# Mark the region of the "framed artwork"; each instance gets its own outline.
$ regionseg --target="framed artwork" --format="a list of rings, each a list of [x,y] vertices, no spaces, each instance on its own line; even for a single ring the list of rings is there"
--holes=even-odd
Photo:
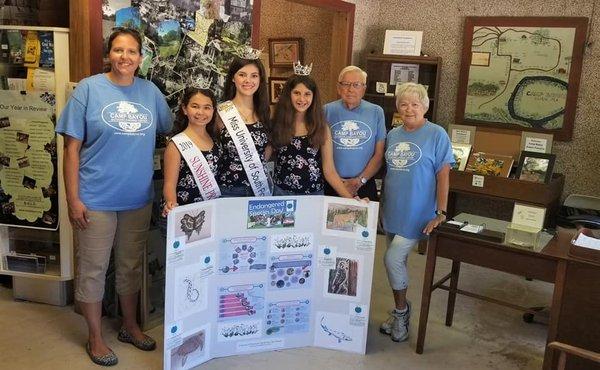
[[[269,64],[271,68],[292,68],[294,62],[299,61],[304,62],[304,40],[301,38],[275,38],[268,39],[269,49]]]
[[[283,77],[269,77],[269,89],[270,103],[272,104],[276,104],[287,80],[287,78]]]
[[[588,18],[582,17],[467,17],[465,22],[462,57],[456,113],[456,122],[472,125],[485,125],[499,128],[540,132],[552,134],[556,140],[565,141],[571,140],[580,80]]]
[[[471,154],[465,169],[465,171],[481,175],[508,177],[510,173],[514,161],[512,157],[510,156],[495,154],[480,152],[476,152]]]
[[[530,181],[540,183],[548,183],[552,176],[556,156],[554,154],[522,151],[516,177],[521,180]]]
[[[452,143],[452,149],[455,163],[452,165],[452,169],[460,171],[464,171],[466,167],[469,157],[471,150],[471,145],[469,144]]]

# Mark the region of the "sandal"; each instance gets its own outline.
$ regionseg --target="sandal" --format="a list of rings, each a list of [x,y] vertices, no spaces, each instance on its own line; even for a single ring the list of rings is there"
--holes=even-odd
[[[111,349],[109,353],[101,356],[96,356],[92,354],[91,347],[89,342],[87,342],[86,345],[86,351],[92,362],[98,365],[105,366],[113,366],[117,364],[118,362],[118,358],[114,352]]]
[[[153,351],[156,347],[156,341],[152,338],[144,334],[144,340],[139,340],[135,339],[125,328],[121,328],[118,333],[117,339],[122,342],[126,343],[130,343],[140,350],[147,351]]]

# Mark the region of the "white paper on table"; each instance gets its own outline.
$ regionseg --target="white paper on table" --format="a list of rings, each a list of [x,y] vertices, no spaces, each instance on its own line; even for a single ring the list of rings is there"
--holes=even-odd
[[[578,246],[592,249],[600,251],[600,239],[590,237],[582,233],[580,233],[577,238],[573,241],[573,244]]]

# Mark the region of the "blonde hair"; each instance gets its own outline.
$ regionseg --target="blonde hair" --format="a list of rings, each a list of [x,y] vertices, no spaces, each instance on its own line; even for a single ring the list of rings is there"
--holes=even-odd
[[[345,74],[353,72],[357,72],[360,74],[362,81],[360,82],[365,83],[366,83],[367,77],[367,73],[358,67],[356,66],[351,65],[344,68],[340,71],[338,78],[338,82],[341,82]]]
[[[425,109],[428,110],[429,106],[429,98],[425,86],[417,83],[408,82],[404,83],[397,87],[396,92],[397,93],[396,98],[396,107],[398,110],[398,105],[401,98],[407,95],[416,95]]]

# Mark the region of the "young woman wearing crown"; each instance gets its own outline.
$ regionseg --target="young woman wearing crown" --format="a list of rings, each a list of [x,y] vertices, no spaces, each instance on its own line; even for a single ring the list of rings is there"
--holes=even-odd
[[[324,178],[343,197],[352,198],[352,194],[347,190],[336,171],[333,160],[332,140],[330,130],[325,120],[317,86],[314,80],[309,75],[313,66],[302,66],[298,61],[294,66],[294,75],[287,80],[275,109],[272,132],[272,142],[276,155],[274,179],[274,195],[324,195]]]
[[[223,150],[223,154],[219,167],[219,176],[218,181],[223,197],[266,196],[272,195],[272,185],[264,168],[265,163],[271,155],[271,151],[267,129],[270,125],[270,116],[267,86],[264,67],[258,58],[259,52],[253,49],[248,48],[242,55],[235,58],[229,68],[225,83],[224,102],[218,105],[217,131],[218,138]]]

